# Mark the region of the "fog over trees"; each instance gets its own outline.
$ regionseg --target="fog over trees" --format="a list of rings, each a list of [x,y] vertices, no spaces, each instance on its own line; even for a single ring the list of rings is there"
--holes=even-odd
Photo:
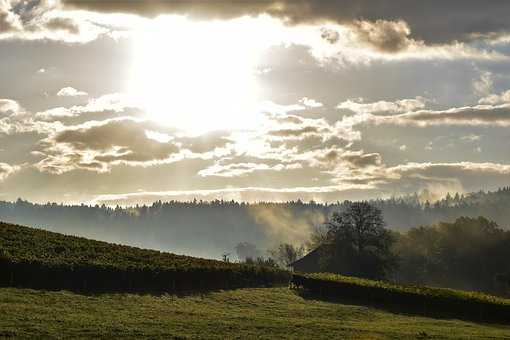
[[[267,250],[274,249],[282,242],[299,246],[310,241],[312,231],[325,222],[335,213],[343,212],[350,202],[339,202],[327,204],[296,201],[281,203],[264,202],[251,204],[227,201],[156,202],[149,206],[119,207],[48,204],[34,204],[20,199],[15,202],[0,202],[0,220],[42,228],[63,233],[77,235],[112,242],[218,259],[224,252],[235,254],[238,243],[247,242],[256,246],[264,256]],[[508,229],[510,222],[510,188],[503,188],[494,192],[480,192],[462,195],[458,194],[447,195],[445,199],[432,203],[421,200],[419,195],[370,201],[371,205],[381,210],[388,228],[403,231],[414,227],[442,222],[452,222],[460,216],[473,217],[484,216],[494,221],[503,229]]]

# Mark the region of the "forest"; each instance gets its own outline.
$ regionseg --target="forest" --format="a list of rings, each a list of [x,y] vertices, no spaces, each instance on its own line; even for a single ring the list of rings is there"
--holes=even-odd
[[[190,255],[219,259],[226,253],[235,254],[235,247],[241,242],[250,242],[262,250],[270,249],[281,243],[302,244],[306,243],[314,229],[322,224],[335,212],[343,211],[350,202],[323,203],[295,201],[281,203],[271,202],[247,203],[217,200],[209,202],[196,200],[188,202],[170,201],[130,207],[113,207],[102,205],[66,205],[54,203],[36,204],[20,199],[14,202],[0,201],[0,220],[7,222],[33,226],[49,230],[111,242]],[[405,231],[420,226],[453,221],[461,216],[470,217],[484,216],[495,222],[503,229],[508,229],[510,218],[510,186],[491,192],[479,192],[464,194],[448,194],[444,199],[434,202],[423,201],[423,195],[418,195],[372,200],[368,202],[382,211],[387,226],[393,230]]]

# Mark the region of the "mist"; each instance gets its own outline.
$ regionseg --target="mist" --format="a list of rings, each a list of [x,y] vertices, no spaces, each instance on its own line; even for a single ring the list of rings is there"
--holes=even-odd
[[[166,203],[159,201],[149,205],[126,207],[109,207],[105,205],[89,205],[34,204],[20,199],[15,202],[0,201],[0,220],[6,222],[20,224],[62,233],[133,246],[207,258],[220,259],[224,253],[234,253],[238,243],[247,242],[254,245],[263,253],[281,243],[290,243],[298,246],[308,242],[313,230],[324,223],[334,212],[343,211],[347,202],[324,204],[313,202],[292,201],[284,203],[267,202],[253,203],[241,203],[233,201],[196,201],[184,202],[172,201]],[[388,227],[395,230],[404,231],[414,227],[452,221],[461,216],[479,217],[486,216],[507,230],[510,213],[507,207],[510,201],[510,189],[506,188],[493,192],[481,192],[462,195],[449,195],[436,203],[423,202],[421,197],[417,195],[381,200],[369,201],[381,210]]]

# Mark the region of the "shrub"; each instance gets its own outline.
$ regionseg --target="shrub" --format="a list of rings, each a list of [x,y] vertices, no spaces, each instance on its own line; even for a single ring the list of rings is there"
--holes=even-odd
[[[434,316],[462,318],[486,321],[495,321],[510,322],[510,300],[475,292],[460,291],[451,289],[416,286],[401,286],[384,282],[323,273],[316,274],[294,274],[291,281],[293,286],[307,290],[311,293],[326,297],[342,299],[365,304],[384,306],[404,311]]]

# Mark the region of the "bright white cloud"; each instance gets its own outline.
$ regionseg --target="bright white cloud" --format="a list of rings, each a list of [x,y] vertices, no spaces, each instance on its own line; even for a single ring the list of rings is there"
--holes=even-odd
[[[21,167],[19,166],[15,166],[0,162],[0,183],[6,179],[9,176],[21,169]]]
[[[80,91],[72,87],[65,87],[63,88],[57,92],[57,96],[66,97],[86,96],[88,95],[88,93],[84,91]]]
[[[323,103],[317,101],[311,98],[305,97],[298,101],[305,106],[311,108],[319,108],[324,106]]]
[[[479,100],[479,104],[495,105],[499,104],[510,103],[510,90],[507,90],[498,95],[499,94],[492,94],[485,97]]]
[[[352,100],[348,100],[341,103],[336,107],[339,109],[347,109],[354,112],[359,113],[388,113],[392,114],[409,112],[424,108],[428,100],[422,97],[418,97],[411,99],[403,99],[392,102],[383,100],[375,102],[369,103],[365,103],[362,98]]]

